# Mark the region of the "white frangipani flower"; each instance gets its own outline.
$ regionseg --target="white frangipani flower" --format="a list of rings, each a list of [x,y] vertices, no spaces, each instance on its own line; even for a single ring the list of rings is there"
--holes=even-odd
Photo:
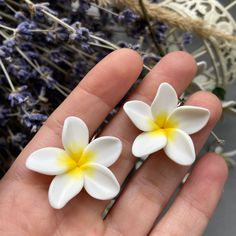
[[[88,144],[89,140],[89,132],[85,123],[80,119],[76,117],[67,117],[64,123],[62,134],[62,143],[65,149],[61,149],[56,147],[48,147],[40,149],[32,153],[28,158],[26,162],[27,168],[36,172],[48,175],[56,175],[50,184],[48,196],[50,204],[54,208],[59,209],[65,206],[67,202],[77,195],[81,190],[84,187],[88,194],[97,199],[104,200],[112,199],[119,193],[120,187],[118,182],[114,175],[107,167],[111,166],[119,157],[121,153],[122,147],[121,141],[117,138],[108,136],[101,137],[94,140]]]
[[[136,137],[132,147],[132,152],[134,156],[143,158],[163,148],[167,156],[175,162],[182,165],[191,165],[195,159],[195,152],[193,142],[189,135],[197,132],[205,126],[208,121],[210,113],[207,109],[194,106],[182,106],[178,107],[178,97],[173,87],[167,83],[162,83],[159,88],[151,106],[141,101],[136,101],[136,100],[125,103],[124,108],[125,112],[137,128],[144,132]]]

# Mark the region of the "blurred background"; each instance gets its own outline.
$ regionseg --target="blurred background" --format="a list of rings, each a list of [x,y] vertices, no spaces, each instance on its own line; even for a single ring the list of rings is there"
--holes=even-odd
[[[224,189],[221,199],[214,215],[210,222],[204,236],[232,236],[236,235],[236,203],[235,205],[236,197],[236,167],[231,166],[229,172],[229,177]],[[232,150],[236,149],[236,121],[235,116],[229,113],[225,113],[221,120],[215,129],[215,131],[221,139],[225,140],[224,148],[227,150]],[[235,82],[232,84],[227,86],[226,100],[235,100],[236,96],[236,84]],[[221,4],[228,5],[233,1],[225,0],[220,0]],[[231,12],[235,19],[236,17],[236,8],[234,7]],[[236,71],[236,64],[235,69]]]
[[[227,181],[220,201],[216,211],[208,226],[208,227],[205,233],[206,236],[236,236],[236,203],[235,205],[236,198],[236,166],[230,167],[229,172],[229,177]],[[224,145],[226,150],[234,150],[236,147],[236,120],[234,115],[230,114],[225,114],[223,118],[216,127],[215,131],[219,136],[221,138],[225,140],[225,144]],[[236,95],[236,85],[235,83],[227,87],[227,99],[235,99]]]

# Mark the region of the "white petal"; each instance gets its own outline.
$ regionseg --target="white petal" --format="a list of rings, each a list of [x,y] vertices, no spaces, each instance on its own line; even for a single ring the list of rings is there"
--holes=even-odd
[[[120,186],[116,178],[113,174],[108,168],[98,164],[92,163],[94,164],[89,164],[84,166],[83,168],[84,172],[84,186],[89,195],[90,195],[95,198],[101,200],[106,200],[114,198],[119,192],[120,190]]]
[[[166,83],[162,83],[159,87],[156,95],[152,103],[151,108],[152,115],[154,119],[161,128],[169,115],[177,106],[178,102],[178,98],[175,90],[174,89],[170,84]]]
[[[132,152],[134,156],[142,158],[147,155],[149,155],[161,149],[166,145],[167,141],[167,139],[164,132],[161,130],[159,131],[149,132],[145,132],[136,137],[132,147]]]
[[[141,101],[137,101],[133,100],[135,101],[130,101],[125,103],[123,109],[124,107],[124,110],[128,116],[137,128],[143,131],[150,131],[154,130],[156,125],[154,124],[152,116],[150,106],[145,103]]]
[[[88,129],[86,125],[81,119],[76,117],[71,116],[67,118],[66,117],[64,124],[62,134],[62,142],[65,149],[68,153],[69,155],[76,156],[80,156],[81,153],[83,149],[87,146],[89,139],[89,133]]]
[[[119,157],[121,153],[122,149],[122,145],[121,141],[117,138],[109,136],[105,136],[96,139],[91,142],[86,148],[80,160],[79,165],[81,165],[87,163],[97,163],[105,166],[108,167],[114,163]]]
[[[192,140],[189,135],[184,132],[184,131],[177,129],[170,129],[168,132],[168,142],[164,149],[165,152],[168,157],[175,162],[181,165],[191,165],[195,160],[195,153],[194,146]]]
[[[189,134],[191,134],[195,133],[204,127],[207,123],[209,119],[210,115],[209,110],[208,110],[204,108],[192,106],[181,106],[174,110],[173,112],[170,116],[167,122],[168,127],[168,123],[173,124],[179,129],[183,130],[184,131]]]
[[[64,173],[73,167],[74,162],[70,158],[66,152],[62,149],[54,147],[47,147],[38,150],[32,153],[28,158],[26,162],[26,167],[31,170],[36,171],[36,172],[48,175],[56,175]]]
[[[53,208],[60,209],[66,205],[68,201],[69,201],[79,193],[83,187],[84,181],[83,173],[81,170],[76,172],[77,171],[73,170],[72,171],[65,174],[56,176],[52,181],[50,185],[48,195],[50,204]]]

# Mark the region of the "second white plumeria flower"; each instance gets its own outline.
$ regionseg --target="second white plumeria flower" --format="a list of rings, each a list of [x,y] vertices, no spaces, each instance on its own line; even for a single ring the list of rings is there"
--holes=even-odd
[[[65,149],[61,149],[56,147],[48,147],[40,149],[32,153],[28,158],[26,162],[27,168],[40,173],[48,175],[56,175],[50,185],[48,194],[50,203],[53,208],[59,209],[65,206],[65,204],[79,193],[83,187],[84,187],[88,194],[97,199],[104,200],[112,199],[119,193],[120,187],[118,182],[112,172],[107,167],[111,166],[119,157],[121,153],[122,147],[121,141],[117,138],[108,136],[98,138],[89,143],[89,132],[87,126],[81,119],[74,117],[68,117],[64,123],[62,134],[62,143]]]
[[[167,156],[178,164],[185,165],[191,165],[195,159],[195,152],[193,142],[189,135],[197,132],[205,126],[209,119],[209,111],[204,108],[193,106],[182,106],[178,107],[178,97],[173,87],[167,83],[162,83],[159,88],[151,106],[141,101],[130,101],[124,104],[124,109],[126,113],[137,128],[144,132],[135,138],[132,148],[132,153],[137,157],[145,157],[163,148]]]

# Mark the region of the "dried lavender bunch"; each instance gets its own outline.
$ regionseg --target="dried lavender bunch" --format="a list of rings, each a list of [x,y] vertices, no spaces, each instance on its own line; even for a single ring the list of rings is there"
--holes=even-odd
[[[1,71],[0,80],[0,127],[0,160],[1,176],[8,169],[14,159],[50,114],[63,100],[91,68],[105,56],[112,51],[120,47],[126,47],[138,50],[143,57],[146,64],[150,67],[160,60],[161,53],[154,45],[159,44],[165,52],[166,43],[165,41],[167,26],[159,22],[148,22],[142,19],[129,9],[105,9],[90,1],[82,0],[36,1],[32,2],[28,0],[20,1],[0,0],[0,67]],[[190,36],[183,38],[183,44],[190,43]],[[153,32],[149,32],[151,24]],[[110,122],[108,117],[105,123]]]

